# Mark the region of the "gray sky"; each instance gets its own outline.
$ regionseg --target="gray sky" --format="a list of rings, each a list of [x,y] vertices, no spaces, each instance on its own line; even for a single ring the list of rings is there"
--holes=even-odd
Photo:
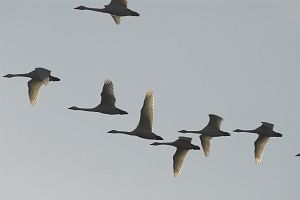
[[[29,72],[36,67],[44,67],[52,70],[52,74],[61,78],[61,82],[52,83],[42,88],[38,104],[34,108],[30,105],[27,93],[27,78],[0,79],[1,105],[0,160],[0,198],[7,200],[76,200],[127,199],[136,200],[197,198],[206,199],[271,199],[275,200],[298,199],[299,171],[300,160],[293,155],[300,152],[299,96],[300,32],[300,2],[296,0],[163,0],[142,1],[129,0],[129,8],[140,13],[141,17],[125,17],[117,27],[110,16],[101,13],[73,10],[78,5],[101,7],[109,2],[104,0],[66,1],[54,0],[0,0],[1,43],[0,48],[0,74]],[[186,159],[180,177],[174,178],[172,174],[172,157],[176,148],[168,147],[155,147],[148,145],[153,141],[122,135],[111,135],[106,132],[112,129],[131,130],[136,127],[145,94],[148,89],[154,90],[155,104],[153,131],[171,142],[181,135],[175,131],[182,129],[201,129],[208,123],[208,113],[218,114],[224,118],[222,129],[229,132],[237,128],[251,129],[257,127],[262,120],[276,124],[274,130],[283,133],[284,138],[271,138],[266,147],[261,165],[255,165],[253,143],[257,136],[245,133],[234,133],[231,137],[213,138],[210,156],[205,158],[202,151],[191,151]],[[114,82],[118,106],[130,113],[125,116],[114,116],[67,110],[69,106],[93,107],[99,103],[103,82],[108,78]],[[197,135],[191,135],[194,144],[201,145]]]

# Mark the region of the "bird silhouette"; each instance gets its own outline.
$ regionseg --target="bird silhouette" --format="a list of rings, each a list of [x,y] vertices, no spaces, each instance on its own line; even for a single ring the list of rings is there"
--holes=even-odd
[[[254,143],[255,149],[254,153],[255,157],[255,161],[258,165],[262,160],[263,154],[265,145],[266,145],[270,137],[282,137],[282,134],[274,131],[273,130],[274,125],[270,123],[266,122],[261,122],[262,124],[261,126],[255,129],[251,130],[245,130],[237,129],[233,131],[236,132],[244,132],[255,133],[259,135],[257,139]]]
[[[163,143],[155,142],[150,145],[158,146],[159,145],[167,145],[176,147],[176,151],[174,155],[173,156],[173,172],[175,177],[179,176],[181,170],[186,156],[190,149],[191,150],[200,150],[200,147],[192,144],[192,142],[191,144],[192,138],[186,137],[178,137],[178,139],[176,141],[172,142],[165,142]]]
[[[113,82],[110,80],[106,80],[104,83],[103,88],[101,94],[101,100],[100,104],[95,107],[91,108],[81,108],[74,106],[68,108],[68,109],[75,110],[85,111],[92,112],[97,112],[105,114],[116,115],[118,114],[121,115],[129,114],[125,111],[120,109],[115,106],[116,100],[114,93]]]
[[[159,136],[152,132],[153,114],[153,108],[154,98],[153,93],[152,91],[148,91],[144,100],[144,103],[140,113],[140,120],[136,128],[132,131],[122,131],[112,130],[107,133],[116,133],[123,134],[140,137],[141,138],[155,140],[163,140],[163,138]]]
[[[47,69],[43,68],[34,68],[36,69],[28,73],[18,74],[8,74],[2,77],[10,78],[15,77],[27,77],[32,79],[29,81],[28,82],[28,92],[30,101],[32,105],[36,105],[37,101],[39,97],[40,89],[42,85],[47,85],[49,81],[60,81],[60,79],[51,75],[51,71]]]
[[[205,155],[207,157],[209,156],[210,148],[210,141],[213,137],[230,136],[230,133],[225,132],[220,130],[221,122],[224,119],[221,117],[213,114],[209,114],[209,121],[206,127],[199,131],[195,131],[181,130],[177,132],[184,133],[190,133],[201,134],[200,138],[202,147]]]
[[[126,0],[111,0],[110,4],[104,6],[104,8],[92,8],[83,6],[79,6],[73,9],[84,10],[89,10],[98,12],[107,13],[111,15],[117,25],[119,25],[122,16],[139,16],[140,14],[127,8],[128,1]]]

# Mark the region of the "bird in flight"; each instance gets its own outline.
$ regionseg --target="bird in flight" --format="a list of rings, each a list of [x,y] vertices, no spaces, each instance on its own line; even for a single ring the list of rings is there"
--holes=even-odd
[[[89,10],[98,12],[107,13],[111,15],[117,25],[121,24],[120,23],[121,17],[126,16],[139,16],[140,14],[127,8],[128,1],[126,0],[111,0],[111,2],[107,5],[104,6],[104,8],[92,8],[83,6],[79,6],[73,9],[82,10]]]
[[[37,102],[39,97],[40,89],[42,85],[46,85],[50,82],[48,81],[60,81],[60,79],[51,75],[51,71],[47,69],[43,68],[34,68],[36,69],[28,73],[18,74],[8,74],[2,77],[10,78],[15,77],[27,77],[32,79],[29,81],[28,82],[28,92],[30,101],[32,105],[36,105]]]

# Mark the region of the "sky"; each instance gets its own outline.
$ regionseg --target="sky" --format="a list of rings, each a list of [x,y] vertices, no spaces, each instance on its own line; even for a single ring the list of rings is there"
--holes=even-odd
[[[0,121],[0,198],[7,200],[71,200],[126,199],[137,200],[198,198],[210,200],[225,199],[239,200],[268,199],[298,199],[299,172],[300,160],[295,154],[300,153],[299,95],[300,51],[300,2],[296,0],[163,0],[142,1],[129,0],[129,8],[140,13],[140,17],[123,17],[118,27],[109,15],[88,11],[73,10],[80,5],[100,8],[110,2],[102,0],[66,1],[54,0],[0,0],[0,74],[30,72],[36,67],[45,67],[62,80],[42,87],[40,97],[36,106],[32,107],[28,99],[26,78],[0,79]],[[206,158],[202,151],[190,151],[185,161],[180,176],[175,178],[172,171],[172,157],[176,148],[165,146],[150,146],[152,141],[130,136],[107,134],[110,129],[133,131],[138,122],[140,111],[147,90],[153,90],[155,95],[153,131],[164,138],[166,142],[176,140],[181,129],[200,130],[207,124],[210,112],[223,117],[222,130],[232,133],[231,137],[213,138],[211,145],[210,157]],[[92,107],[100,103],[100,95],[105,79],[112,79],[118,108],[128,111],[128,115],[116,116],[68,110],[69,106]],[[283,138],[271,138],[265,148],[262,164],[255,164],[253,143],[258,136],[250,133],[233,133],[234,129],[253,129],[259,126],[261,121],[275,123],[274,130],[283,134]],[[200,145],[199,135],[188,134],[193,144]]]

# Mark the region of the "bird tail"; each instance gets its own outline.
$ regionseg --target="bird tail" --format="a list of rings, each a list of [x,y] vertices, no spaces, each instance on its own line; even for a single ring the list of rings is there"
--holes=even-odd
[[[49,81],[59,81],[61,80],[57,77],[51,76],[50,74],[49,79]]]
[[[122,115],[128,114],[129,113],[123,110],[119,109],[118,110],[119,114]]]

